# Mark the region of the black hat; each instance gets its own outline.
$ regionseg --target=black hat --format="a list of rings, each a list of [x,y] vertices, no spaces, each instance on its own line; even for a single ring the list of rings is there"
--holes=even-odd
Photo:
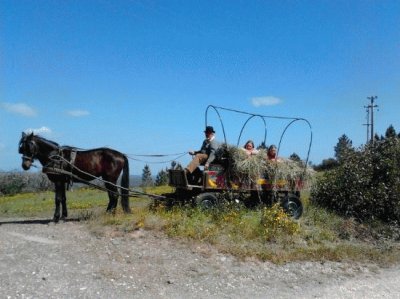
[[[207,126],[204,132],[207,133],[215,133],[215,132],[212,126]]]

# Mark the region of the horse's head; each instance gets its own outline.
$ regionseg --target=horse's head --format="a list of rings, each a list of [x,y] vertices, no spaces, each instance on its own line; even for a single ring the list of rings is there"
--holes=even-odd
[[[34,137],[35,137],[33,133],[29,134],[27,134],[23,132],[19,144],[19,153],[22,154],[22,168],[25,170],[29,170],[35,158],[37,158],[38,150],[38,146],[36,142]]]

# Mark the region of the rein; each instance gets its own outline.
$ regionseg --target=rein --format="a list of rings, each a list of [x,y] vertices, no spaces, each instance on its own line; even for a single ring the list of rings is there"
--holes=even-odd
[[[127,156],[130,159],[136,161],[143,162],[149,164],[159,164],[168,163],[176,160],[188,154],[188,152],[182,152],[184,153],[168,154],[163,154],[141,155],[140,154],[134,155],[131,154]],[[168,160],[164,161],[148,161],[140,159],[134,158],[132,157],[168,157],[170,156],[176,156],[175,159]]]
[[[182,153],[166,154],[132,154],[129,156],[145,157],[161,157],[174,156],[183,155],[187,153],[188,152],[184,152]]]
[[[28,160],[32,162],[31,163],[30,167],[33,167],[38,168],[38,166],[34,164],[33,165],[34,160],[33,157],[23,156],[22,155],[22,159]]]
[[[126,188],[102,179],[84,171],[80,169],[63,157],[59,155],[53,155],[48,158],[53,161],[57,161],[61,160],[75,169],[79,172],[93,178],[93,180],[97,180],[105,184],[106,183],[118,188],[128,191],[130,197],[138,197],[138,195],[145,195],[154,198],[167,198],[164,196],[152,194]],[[43,167],[43,173],[52,173],[66,175],[76,179],[76,180],[94,187],[98,189],[112,193],[116,195],[120,195],[120,193],[112,191],[105,187],[92,183],[91,181],[82,179],[76,175],[71,172],[59,168],[53,167]]]
[[[23,154],[22,159],[27,160],[33,162],[34,159],[33,156],[29,157],[25,155],[24,156]]]

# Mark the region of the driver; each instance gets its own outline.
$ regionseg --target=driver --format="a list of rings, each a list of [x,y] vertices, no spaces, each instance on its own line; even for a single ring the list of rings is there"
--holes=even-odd
[[[211,162],[215,160],[215,153],[218,148],[218,143],[215,139],[215,132],[212,126],[207,126],[204,132],[206,137],[202,144],[201,149],[197,151],[189,151],[190,155],[194,156],[192,160],[185,169],[188,174],[192,174],[200,165],[204,165],[204,169],[207,170]]]

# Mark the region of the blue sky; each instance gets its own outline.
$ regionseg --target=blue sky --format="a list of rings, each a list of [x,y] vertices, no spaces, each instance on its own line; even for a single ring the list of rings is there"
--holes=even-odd
[[[378,96],[379,111],[375,111],[375,131],[382,135],[391,123],[400,132],[400,1],[125,1],[41,1],[16,1],[0,0],[0,170],[21,169],[17,146],[22,131],[32,130],[63,145],[71,145],[86,149],[107,146],[117,149],[129,155],[182,153],[200,147],[203,137],[206,108],[209,104],[267,115],[304,117],[312,124],[313,142],[309,159],[316,164],[335,154],[333,149],[341,135],[346,134],[356,147],[366,142],[366,106],[368,96]],[[309,130],[303,123],[289,131],[281,147],[281,155],[289,155],[294,152],[304,158],[309,139]],[[224,113],[222,117],[229,143],[236,144],[240,129],[245,119]],[[263,140],[264,126],[256,120],[247,126],[240,143],[250,137],[257,144]],[[267,144],[278,143],[284,124],[268,123]],[[224,135],[216,115],[212,110],[209,120],[216,130],[219,140]],[[131,174],[141,174],[145,163],[131,160]],[[170,163],[150,164],[153,174]],[[185,165],[190,159],[187,154],[178,161]],[[175,157],[166,157],[158,161],[170,160]]]

